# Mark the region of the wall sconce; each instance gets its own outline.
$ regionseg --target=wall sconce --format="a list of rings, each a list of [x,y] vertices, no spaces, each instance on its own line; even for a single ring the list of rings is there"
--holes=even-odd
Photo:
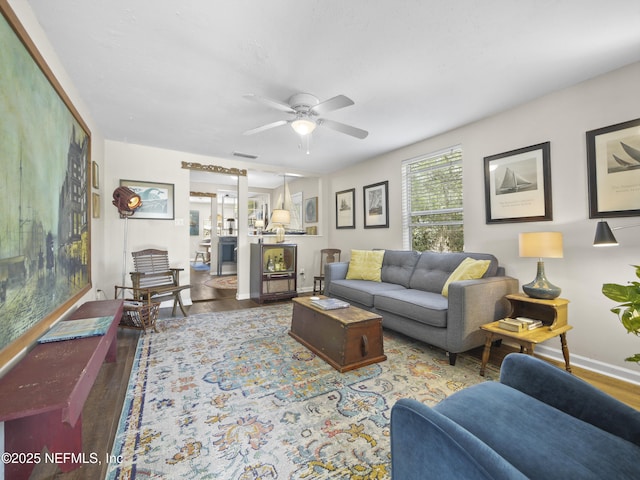
[[[536,278],[531,282],[523,286],[523,291],[529,296],[533,298],[544,299],[555,299],[561,294],[561,288],[552,284],[547,280],[544,269],[543,257],[550,258],[563,258],[563,242],[562,233],[558,232],[530,232],[530,233],[519,233],[519,257],[538,257],[537,272]]]
[[[615,246],[619,245],[619,244],[607,222],[603,220],[600,220],[597,225],[593,246],[597,247],[610,246]],[[614,227],[613,230],[617,230],[636,227],[640,227],[640,224],[635,224],[633,225]]]

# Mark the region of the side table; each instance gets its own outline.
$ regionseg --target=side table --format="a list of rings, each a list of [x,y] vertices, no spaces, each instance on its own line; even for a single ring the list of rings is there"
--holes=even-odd
[[[479,327],[485,332],[486,338],[481,367],[480,375],[484,376],[485,368],[490,356],[491,344],[496,340],[510,340],[519,344],[521,353],[532,355],[537,344],[559,336],[566,370],[571,373],[570,358],[566,338],[566,332],[574,328],[567,323],[567,308],[569,301],[561,298],[550,300],[535,299],[523,294],[511,294],[506,296],[511,305],[511,311],[508,317],[513,318],[521,316],[543,321],[543,326],[529,331],[519,333],[499,328],[499,321],[492,322]]]

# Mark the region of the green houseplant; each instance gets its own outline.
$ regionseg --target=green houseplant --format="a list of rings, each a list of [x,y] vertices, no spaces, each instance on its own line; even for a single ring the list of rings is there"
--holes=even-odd
[[[611,283],[604,284],[602,288],[602,293],[610,299],[621,303],[610,310],[619,317],[622,324],[629,333],[640,336],[640,282],[636,281],[631,281],[626,285],[622,285]],[[640,363],[640,353],[625,359],[627,361]],[[640,266],[634,265],[636,275],[640,280]]]

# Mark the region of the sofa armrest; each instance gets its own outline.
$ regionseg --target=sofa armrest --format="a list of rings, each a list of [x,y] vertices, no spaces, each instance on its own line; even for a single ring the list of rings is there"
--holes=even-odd
[[[506,356],[501,366],[500,382],[539,400],[583,421],[640,446],[640,412],[626,405],[584,381],[540,359],[527,355],[513,353]]]
[[[424,404],[412,399],[401,399],[393,406],[391,414],[391,445],[392,479],[397,480],[421,480],[425,478],[450,479],[525,479],[524,475],[483,442],[455,422]]]
[[[349,263],[347,262],[333,262],[324,265],[324,290],[327,295],[330,293],[330,285],[332,280],[345,279],[347,274]]]
[[[448,299],[447,330],[449,348],[455,352],[464,351],[478,345],[468,345],[467,338],[480,338],[480,326],[505,317],[509,312],[510,306],[504,295],[518,293],[519,284],[517,279],[506,276],[496,276],[473,280],[468,280],[453,282],[449,285]]]

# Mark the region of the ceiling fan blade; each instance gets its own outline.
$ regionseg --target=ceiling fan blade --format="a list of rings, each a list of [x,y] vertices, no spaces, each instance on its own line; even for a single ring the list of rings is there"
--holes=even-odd
[[[271,123],[243,132],[243,135],[251,135],[283,125],[289,123],[285,120],[281,120]]]
[[[272,108],[289,113],[296,113],[296,111],[289,105],[285,103],[280,101],[258,96],[253,94],[246,94],[242,96],[247,99],[256,101]]]
[[[364,139],[368,136],[368,132],[364,130],[355,127],[331,120],[325,119],[319,119],[317,122],[319,125],[327,127],[337,131],[360,139]]]
[[[309,110],[317,115],[321,115],[326,113],[332,111],[349,106],[354,104],[353,100],[343,95],[338,95],[314,106]]]

